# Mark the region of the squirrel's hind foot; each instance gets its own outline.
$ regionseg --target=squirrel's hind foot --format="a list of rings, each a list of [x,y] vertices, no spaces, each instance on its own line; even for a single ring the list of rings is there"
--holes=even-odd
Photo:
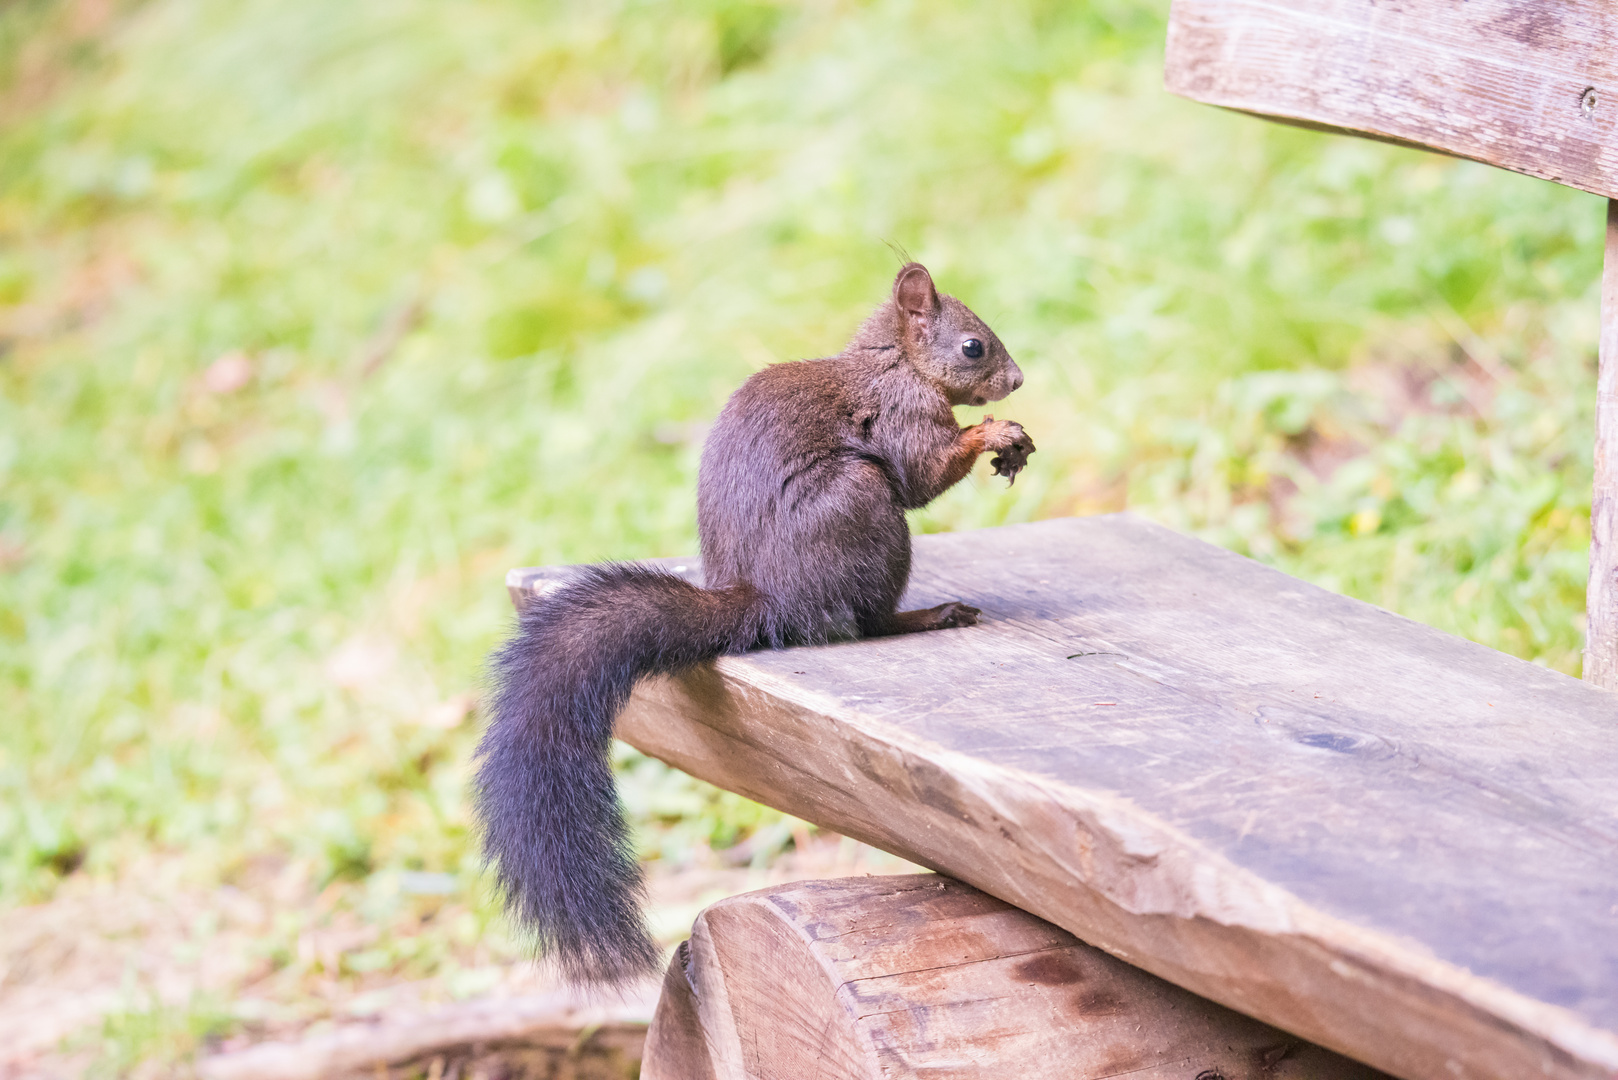
[[[950,601],[932,608],[898,613],[893,616],[896,627],[894,633],[913,633],[976,625],[981,610],[959,601]]]

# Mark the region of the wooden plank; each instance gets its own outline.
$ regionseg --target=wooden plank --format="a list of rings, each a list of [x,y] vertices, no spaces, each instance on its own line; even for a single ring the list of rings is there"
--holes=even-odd
[[[911,607],[962,598],[984,610],[977,628],[725,658],[679,679],[644,682],[618,726],[627,742],[701,778],[962,879],[1192,991],[1404,1078],[1612,1077],[1618,1065],[1618,702],[1607,692],[1304,583],[1222,550],[1122,514],[917,538]],[[512,584],[533,589],[546,575],[514,571]]]
[[[1590,573],[1587,595],[1587,629],[1583,676],[1587,681],[1610,690],[1618,690],[1618,199],[1609,199],[1601,299],[1594,480],[1591,517]]]
[[[1618,5],[1610,0],[1173,0],[1167,38],[1165,80],[1168,90],[1198,101],[1310,126],[1395,141],[1469,158],[1611,197],[1618,196]]]
[[[661,1002],[647,1044],[643,1075],[652,1080],[710,1076],[723,1080],[894,1080],[898,1078],[1040,1080],[1053,1075],[1163,1080],[1217,1076],[1225,1080],[1374,1080],[1383,1074],[1197,997],[1083,943],[1059,928],[952,879],[927,874],[801,882],[721,900],[698,916],[686,958],[670,965],[676,991]],[[693,1010],[706,1048],[697,1062],[684,1046],[665,1059],[661,1031],[689,1029]]]

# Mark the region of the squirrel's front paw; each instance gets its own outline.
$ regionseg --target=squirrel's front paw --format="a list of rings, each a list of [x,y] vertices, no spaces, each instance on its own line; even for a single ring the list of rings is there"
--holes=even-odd
[[[999,452],[990,462],[994,474],[1008,478],[1008,486],[1014,484],[1016,475],[1025,467],[1029,456],[1035,451],[1035,446],[1020,424],[1010,421],[996,421],[987,415],[980,426],[984,428],[986,436],[985,443],[986,449]]]
[[[1006,450],[1027,438],[1022,426],[1016,422],[995,420],[991,415],[986,415],[977,427],[982,433],[984,450],[996,452]]]

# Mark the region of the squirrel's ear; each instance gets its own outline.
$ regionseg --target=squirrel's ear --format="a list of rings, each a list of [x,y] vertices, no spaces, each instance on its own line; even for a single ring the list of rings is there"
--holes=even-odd
[[[939,299],[930,274],[922,264],[912,262],[903,267],[896,278],[893,291],[894,300],[899,309],[908,316],[925,318],[934,315],[939,310]]]

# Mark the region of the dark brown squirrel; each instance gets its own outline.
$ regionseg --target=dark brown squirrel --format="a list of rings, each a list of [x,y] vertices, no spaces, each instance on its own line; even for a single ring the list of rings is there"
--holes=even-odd
[[[1013,478],[1035,447],[1018,423],[991,419],[962,429],[951,408],[999,400],[1022,385],[1022,374],[994,333],[957,299],[938,294],[926,268],[912,262],[900,269],[891,294],[837,357],[774,365],[752,376],[733,394],[707,438],[699,469],[698,524],[706,589],[655,568],[630,563],[593,566],[521,612],[515,634],[491,655],[489,723],[478,749],[475,800],[486,855],[511,916],[572,983],[618,984],[655,970],[661,958],[642,918],[643,880],[615,789],[608,755],[613,724],[638,679],[752,649],[971,626],[981,612],[957,600],[916,611],[896,611],[911,570],[911,539],[904,512],[925,505],[964,477],[982,452],[992,451],[996,473]]]

